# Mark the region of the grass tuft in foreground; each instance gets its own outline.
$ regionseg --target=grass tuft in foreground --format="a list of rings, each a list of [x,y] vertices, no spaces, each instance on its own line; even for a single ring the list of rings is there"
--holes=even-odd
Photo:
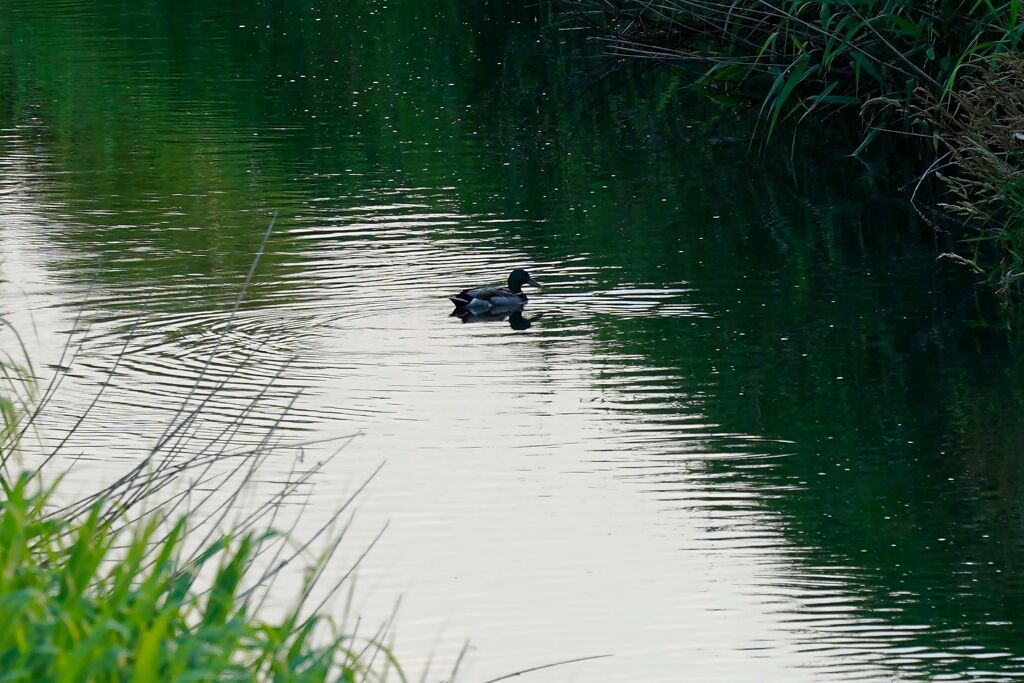
[[[54,447],[25,436],[48,409],[63,376],[59,371],[40,394],[25,345],[1,315],[0,328],[17,339],[24,359],[0,352],[0,683],[275,681],[283,682],[407,680],[384,643],[388,625],[368,637],[359,637],[324,612],[352,572],[352,568],[331,586],[318,585],[345,531],[335,532],[340,518],[370,479],[304,540],[291,537],[302,515],[295,515],[289,533],[271,531],[286,500],[307,485],[333,455],[299,469],[305,443],[287,443],[277,421],[240,447],[235,440],[268,387],[259,390],[228,425],[199,434],[197,427],[209,402],[232,378],[224,377],[208,392],[199,392],[199,379],[156,443],[142,458],[112,482],[74,499],[62,486],[80,460],[65,453],[64,444],[90,413],[88,406]],[[280,458],[290,451],[300,454],[277,492],[242,511],[235,506],[243,492],[253,490],[258,470],[271,455]],[[289,577],[287,604],[279,606],[274,581],[298,567],[305,567],[300,578]],[[71,363],[76,356],[70,341],[57,366]],[[64,472],[55,485],[43,483],[56,466]],[[103,382],[89,406],[97,404],[109,383]],[[226,519],[233,510],[240,518],[232,524]],[[318,538],[324,551],[310,552]],[[267,617],[271,601],[275,618]]]
[[[232,538],[220,538],[190,557],[185,549],[188,526],[185,517],[173,523],[155,514],[128,526],[116,506],[102,501],[93,504],[85,515],[72,517],[50,509],[53,488],[42,489],[36,476],[24,475],[3,485],[4,500],[0,505],[0,669],[3,681],[276,681],[349,681],[377,679],[362,662],[362,655],[329,619],[315,614],[304,618],[299,614],[313,582],[304,585],[293,608],[275,621],[262,620],[254,607],[257,593],[245,588],[261,538],[251,533]],[[389,664],[391,655],[378,646]]]

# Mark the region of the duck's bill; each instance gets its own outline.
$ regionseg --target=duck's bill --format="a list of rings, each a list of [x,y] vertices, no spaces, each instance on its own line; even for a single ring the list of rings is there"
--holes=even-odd
[[[527,280],[526,284],[528,284],[541,289],[541,285],[537,282],[531,278]]]

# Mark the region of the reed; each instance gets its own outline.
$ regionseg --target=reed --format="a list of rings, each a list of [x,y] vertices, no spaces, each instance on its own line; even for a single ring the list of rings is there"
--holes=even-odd
[[[196,428],[209,401],[233,379],[229,375],[200,393],[204,371],[146,455],[111,482],[75,499],[61,488],[78,461],[64,456],[63,447],[103,396],[109,381],[104,382],[56,446],[46,447],[44,438],[28,439],[58,391],[65,373],[58,370],[39,392],[35,370],[15,330],[0,316],[0,326],[16,339],[21,350],[0,357],[0,681],[61,681],[362,681],[407,680],[385,643],[390,623],[362,637],[331,609],[355,566],[330,585],[320,585],[347,526],[343,517],[376,471],[319,526],[298,536],[299,514],[287,530],[275,530],[281,506],[308,484],[351,438],[289,442],[277,422],[267,427],[262,437],[241,447],[234,440],[277,376],[269,377],[264,388],[223,429],[201,439]],[[292,470],[276,490],[241,510],[237,504],[242,493],[254,489],[254,476],[270,455],[293,458]],[[79,314],[56,368],[72,367],[79,351],[71,339],[88,328]],[[288,573],[290,604],[274,606],[275,619],[268,618],[266,606],[277,582]],[[334,447],[312,465],[300,465],[307,447],[334,442]],[[230,317],[236,313],[254,273],[258,253]],[[112,376],[131,345],[130,335],[108,372]]]
[[[949,161],[939,175],[951,196],[942,206],[961,218],[975,233],[968,241],[973,247],[968,264],[981,272],[980,263],[985,263],[998,292],[1010,306],[1018,306],[1024,274],[1024,61],[1008,54],[990,59],[984,68],[964,79],[958,100],[954,103],[935,98],[931,93],[921,91],[915,114],[936,131]]]
[[[561,0],[560,5],[587,27],[614,55],[694,63],[703,66],[703,84],[754,82],[753,90],[759,94],[769,137],[781,120],[830,107],[862,107],[879,98],[911,104],[919,87],[938,97],[956,98],[963,73],[994,55],[1018,51],[1024,31],[1019,1],[925,2],[914,0],[868,0],[861,2],[810,0]],[[890,108],[881,109],[877,121],[881,123]]]
[[[95,502],[84,516],[50,515],[53,488],[42,488],[35,476],[25,474],[3,485],[4,499],[0,509],[0,665],[6,681],[328,681],[376,680],[364,663],[365,653],[328,618],[315,614],[304,617],[300,608],[310,593],[313,581],[306,581],[294,606],[283,616],[273,621],[262,619],[255,609],[254,595],[243,590],[258,549],[268,535],[249,533],[219,538],[188,560],[186,537],[190,527],[186,516],[173,522],[160,514],[128,526],[118,526],[122,516],[113,503]]]

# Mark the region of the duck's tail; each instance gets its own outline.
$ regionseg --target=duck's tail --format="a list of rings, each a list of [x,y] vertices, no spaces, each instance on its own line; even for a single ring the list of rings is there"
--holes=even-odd
[[[454,295],[449,297],[450,301],[458,308],[464,308],[468,306],[471,300],[467,298],[462,298],[461,295]]]

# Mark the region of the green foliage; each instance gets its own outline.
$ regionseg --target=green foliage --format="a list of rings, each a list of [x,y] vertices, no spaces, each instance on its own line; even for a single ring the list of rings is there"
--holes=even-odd
[[[859,107],[879,98],[911,104],[916,88],[924,86],[941,97],[954,97],[963,69],[992,55],[1017,51],[1024,31],[1017,2],[956,2],[924,4],[913,0],[866,0],[859,2],[785,0],[716,2],[701,0],[691,2],[622,0],[615,4],[589,0],[564,0],[562,4],[602,34],[615,52],[710,64],[704,83],[757,80],[770,136],[779,120],[826,105]]]
[[[157,515],[127,527],[114,505],[97,502],[80,518],[50,509],[53,489],[40,490],[36,476],[26,474],[4,487],[4,500],[0,507],[0,669],[3,681],[183,681],[349,681],[369,675],[344,637],[334,634],[325,639],[320,632],[334,627],[324,616],[300,617],[298,606],[276,622],[265,622],[256,615],[243,587],[261,540],[252,534],[217,541],[190,562],[184,550],[189,528],[185,517],[173,523]]]
[[[215,474],[221,498],[213,515],[202,505],[211,498],[190,497],[183,513],[172,519],[172,499],[160,497],[183,472],[200,473],[191,483],[209,484],[209,466],[226,454],[187,456],[162,442],[150,454],[150,459],[117,481],[72,504],[58,503],[57,485],[43,486],[44,461],[35,471],[10,475],[24,433],[50,404],[53,384],[38,399],[27,348],[11,325],[0,315],[0,321],[18,341],[23,360],[8,353],[0,355],[0,428],[0,680],[4,683],[64,682],[237,681],[384,681],[393,672],[402,682],[406,678],[378,636],[360,644],[320,610],[341,584],[328,591],[316,609],[305,608],[340,538],[327,538],[328,549],[306,569],[305,578],[294,589],[295,600],[276,621],[265,620],[261,609],[279,573],[309,549],[308,541],[287,552],[288,536],[272,531],[251,531],[255,521],[274,510],[302,477],[250,513],[245,521],[223,535],[212,533],[245,484]],[[257,448],[241,459],[252,471],[266,455]],[[175,467],[152,466],[175,454],[181,458]],[[313,537],[319,536],[336,522],[347,503]],[[382,655],[383,669],[372,665]]]

